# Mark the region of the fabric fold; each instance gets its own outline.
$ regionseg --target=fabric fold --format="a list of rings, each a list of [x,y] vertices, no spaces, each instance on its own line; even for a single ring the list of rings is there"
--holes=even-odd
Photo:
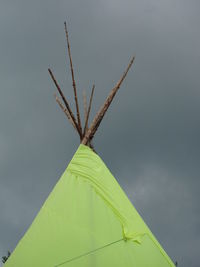
[[[141,244],[144,236],[147,235],[161,252],[171,266],[175,266],[171,260],[163,249],[141,217],[132,204],[114,177],[104,163],[100,157],[95,153],[87,146],[81,144],[78,149],[71,161],[68,167],[68,170],[73,173],[80,176],[85,179],[91,184],[98,194],[106,203],[113,211],[118,218],[122,226],[123,234],[125,240],[131,240],[139,244]]]

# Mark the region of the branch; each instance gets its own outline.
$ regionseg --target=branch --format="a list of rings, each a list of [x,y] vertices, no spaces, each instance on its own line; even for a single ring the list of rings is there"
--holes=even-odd
[[[58,91],[62,98],[69,113],[76,128],[79,134],[80,138],[81,140],[82,138],[82,133],[81,133],[75,118],[67,101],[55,78],[51,70],[52,69],[48,69],[50,75]]]
[[[66,107],[65,108],[61,101],[55,93],[54,96],[56,100],[56,101],[60,107],[67,117],[70,122],[74,128],[76,130],[77,130],[75,125]]]
[[[127,74],[134,61],[135,57],[133,57],[130,62],[127,68],[121,78],[117,83],[113,89],[111,91],[106,100],[94,118],[89,129],[85,135],[82,141],[82,144],[87,144],[88,140],[90,140],[92,139],[102,120],[113,99],[119,89]]]
[[[68,53],[70,61],[71,74],[72,78],[72,83],[74,91],[74,95],[76,107],[77,116],[79,131],[81,134],[82,137],[82,129],[80,115],[78,102],[77,93],[76,85],[74,75],[73,65],[72,62],[71,51],[70,46],[68,33],[67,28],[66,22],[64,22],[66,38],[67,40]]]
[[[89,117],[88,112],[88,110],[90,109],[91,109],[92,96],[93,94],[94,88],[93,90],[94,86],[93,85],[92,91],[92,95],[91,93],[90,99],[89,109],[88,108],[87,110],[87,106],[87,101],[85,89],[83,92],[83,97],[84,109],[85,125],[86,130],[84,128],[84,131],[86,131],[88,130],[88,122],[87,118]],[[87,144],[96,154],[96,152],[94,148],[94,147],[90,141],[90,139]]]
[[[84,113],[84,117],[86,123],[87,113],[87,99],[85,89],[83,92],[83,99]],[[88,123],[86,127],[87,127],[88,130]]]
[[[84,132],[83,136],[85,136],[86,132],[88,129],[87,130],[88,126],[88,121],[90,113],[92,102],[94,92],[95,86],[96,85],[93,85],[90,97],[89,105],[86,116],[85,123]]]

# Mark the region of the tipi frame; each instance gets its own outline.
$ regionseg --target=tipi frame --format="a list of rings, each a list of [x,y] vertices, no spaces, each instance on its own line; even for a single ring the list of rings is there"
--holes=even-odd
[[[67,44],[67,48],[70,65],[71,72],[72,84],[74,94],[74,98],[76,109],[76,117],[73,113],[68,101],[65,96],[58,83],[51,69],[48,69],[50,75],[56,87],[58,92],[60,95],[61,99],[55,94],[54,94],[56,101],[65,114],[72,125],[77,132],[80,138],[80,143],[90,146],[94,151],[94,149],[91,143],[94,136],[102,120],[112,101],[114,97],[119,89],[134,61],[135,57],[133,56],[130,61],[125,71],[119,80],[114,87],[113,87],[105,101],[98,111],[89,127],[88,125],[89,117],[94,93],[95,85],[93,85],[91,93],[88,108],[87,106],[86,93],[83,94],[84,110],[84,119],[85,117],[84,127],[82,128],[80,112],[78,99],[76,83],[74,75],[74,70],[72,61],[71,50],[68,31],[66,22],[64,22],[64,26]]]

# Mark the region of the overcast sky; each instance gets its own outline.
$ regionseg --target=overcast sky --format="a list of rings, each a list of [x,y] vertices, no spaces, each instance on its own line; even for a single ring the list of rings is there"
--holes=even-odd
[[[199,267],[200,239],[200,116],[200,36],[199,32],[200,20],[200,0],[194,0],[97,0],[58,0],[30,1],[20,0],[16,1],[2,0],[0,4],[0,132],[0,255],[6,254],[7,249],[12,251],[29,226],[38,211],[69,162],[79,144],[79,138],[57,105],[53,96],[55,89],[48,75],[47,68],[51,67],[69,99],[73,97],[69,65],[66,62],[66,46],[63,21],[67,20],[70,34],[71,46],[79,97],[80,99],[84,88],[89,96],[93,82],[96,86],[92,116],[94,115],[112,87],[122,74],[132,55],[136,55],[134,65],[102,123],[94,140],[94,146],[166,251],[172,259],[178,261],[180,267]]]

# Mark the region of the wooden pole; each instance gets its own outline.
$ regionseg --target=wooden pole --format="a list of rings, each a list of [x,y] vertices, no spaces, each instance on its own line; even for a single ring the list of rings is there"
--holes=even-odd
[[[87,113],[87,101],[86,92],[87,91],[83,90],[83,100],[84,114],[84,119],[86,123]],[[88,123],[86,127],[87,127],[88,130]]]
[[[86,132],[88,129],[88,123],[91,107],[94,93],[95,85],[93,85],[90,97],[89,105],[88,108],[85,121],[84,133],[83,136],[85,136]]]
[[[75,130],[77,130],[75,125],[66,107],[64,107],[64,106],[59,98],[55,93],[54,96],[56,100],[56,101],[62,110],[65,114]]]
[[[71,109],[62,91],[52,72],[50,68],[48,70],[51,77],[58,91],[62,98],[69,113],[76,128],[79,134],[80,138],[81,141],[82,139],[82,133],[81,133],[75,118],[72,111],[71,110]]]
[[[115,86],[111,91],[104,103],[94,118],[92,122],[90,127],[86,133],[81,143],[86,145],[88,142],[88,141],[92,139],[100,124],[113,99],[120,87],[126,76],[134,61],[135,57],[132,57],[132,58],[127,68],[120,79]]]
[[[74,91],[74,95],[76,108],[77,116],[79,131],[81,135],[81,139],[82,137],[82,129],[80,115],[78,100],[77,95],[76,83],[75,82],[73,66],[72,61],[71,51],[69,39],[68,33],[67,26],[66,22],[64,22],[66,38],[67,40],[68,53],[70,62],[70,66],[72,79],[72,84]]]

